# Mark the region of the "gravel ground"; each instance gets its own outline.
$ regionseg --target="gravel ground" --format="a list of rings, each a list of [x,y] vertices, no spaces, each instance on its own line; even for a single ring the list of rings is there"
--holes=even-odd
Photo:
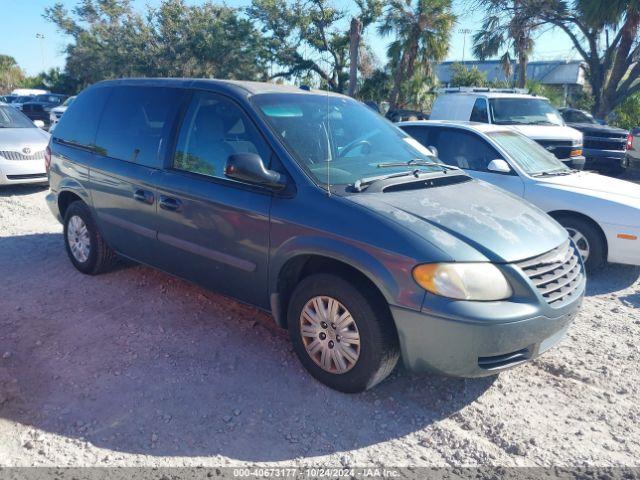
[[[563,343],[533,362],[490,379],[466,380],[411,374],[399,368],[385,383],[362,395],[347,395],[328,390],[306,374],[295,357],[285,332],[277,328],[266,314],[146,267],[125,264],[108,275],[85,277],[73,268],[64,251],[60,227],[44,205],[45,190],[39,186],[0,189],[0,466],[223,466],[251,464],[385,466],[640,466],[640,367],[640,269],[613,265],[591,277],[584,306]]]

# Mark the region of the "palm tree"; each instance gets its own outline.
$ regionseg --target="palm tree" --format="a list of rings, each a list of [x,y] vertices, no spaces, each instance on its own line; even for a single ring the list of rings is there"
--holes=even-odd
[[[383,36],[394,34],[395,38],[388,47],[388,55],[393,74],[393,86],[391,94],[390,103],[396,108],[403,105],[405,101],[403,89],[403,85],[409,85],[416,74],[428,77],[433,77],[433,63],[442,61],[447,54],[451,30],[456,20],[451,8],[451,0],[390,0],[385,9],[378,31]]]
[[[528,60],[534,44],[532,36],[535,29],[539,26],[539,22],[535,17],[531,2],[527,0],[478,0],[478,3],[487,8],[487,15],[483,23],[482,30],[476,33],[473,38],[474,42],[473,52],[476,57],[482,60],[503,53],[500,58],[505,76],[509,79],[512,75],[512,66],[513,60],[511,52],[515,54],[518,65],[517,86],[523,89],[526,85],[526,71]]]

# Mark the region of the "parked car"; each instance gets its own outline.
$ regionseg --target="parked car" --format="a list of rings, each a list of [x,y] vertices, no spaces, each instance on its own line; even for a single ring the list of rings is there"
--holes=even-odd
[[[428,121],[403,123],[400,127],[424,145],[433,146],[437,151],[440,159],[447,164],[458,166],[474,177],[496,185],[532,203],[548,213],[567,229],[578,248],[588,268],[596,268],[606,262],[640,265],[640,185],[588,172],[571,170],[540,146],[525,136],[498,125]]]
[[[631,130],[627,137],[627,141],[625,159],[622,168],[634,171],[640,171],[640,127],[636,127]]]
[[[46,124],[44,125],[49,125],[50,121],[50,113],[53,108],[61,105],[68,97],[67,95],[55,94],[45,94],[43,95],[38,95],[34,97],[28,102],[23,103],[22,108],[23,113],[33,120],[40,120]]]
[[[567,125],[583,133],[583,154],[586,159],[585,168],[598,170],[607,173],[618,174],[623,173],[628,132],[620,128],[604,125],[597,122],[592,115],[585,111],[571,108],[564,108],[559,110]]]
[[[32,100],[34,96],[28,95],[21,95],[17,97],[9,104],[14,108],[15,108],[19,110],[23,110],[22,109],[23,104]]]
[[[54,132],[47,153],[51,191],[46,200],[53,214],[63,222],[66,250],[76,269],[89,275],[104,272],[117,254],[158,268],[271,312],[278,324],[289,329],[293,346],[303,365],[316,379],[340,391],[357,392],[374,386],[391,372],[401,354],[407,368],[463,376],[491,375],[535,357],[560,341],[581,302],[585,286],[582,260],[561,226],[533,206],[439,162],[424,147],[360,102],[341,95],[252,82],[172,79],[104,81],[82,92],[64,114]]]
[[[57,123],[70,104],[71,104],[77,96],[70,96],[59,106],[52,108],[50,112],[49,121],[49,132],[53,131]]]
[[[583,136],[581,132],[565,125],[561,115],[550,103],[547,98],[528,94],[521,89],[456,88],[441,90],[434,103],[429,119],[438,120],[467,121],[505,125],[533,139],[568,166],[575,169],[583,169],[585,161],[583,154]]]
[[[47,177],[44,159],[45,149],[49,140],[49,134],[36,127],[33,122],[20,112],[8,105],[0,103],[0,186],[11,184],[28,183],[47,183]]]

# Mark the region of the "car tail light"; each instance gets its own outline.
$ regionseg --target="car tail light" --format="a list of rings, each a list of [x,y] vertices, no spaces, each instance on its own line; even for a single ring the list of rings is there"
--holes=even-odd
[[[46,171],[48,175],[49,174],[51,163],[51,150],[49,146],[47,146],[45,150],[44,158]]]
[[[634,138],[632,134],[628,134],[627,139],[626,146],[627,150],[631,150],[633,147],[633,138]]]

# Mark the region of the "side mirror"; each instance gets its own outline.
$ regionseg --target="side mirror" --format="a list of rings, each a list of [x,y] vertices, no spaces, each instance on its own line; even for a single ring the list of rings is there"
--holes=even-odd
[[[511,173],[511,168],[505,160],[501,159],[494,159],[488,164],[487,169],[492,172],[503,174]]]
[[[41,120],[37,120],[33,121],[34,125],[39,128],[44,129],[45,125],[45,123]]]
[[[438,158],[438,151],[436,147],[434,146],[428,146],[427,148],[432,152],[434,156]]]
[[[277,172],[267,169],[259,155],[251,153],[237,153],[229,156],[225,167],[225,175],[232,179],[252,184],[268,187],[277,190],[283,190],[286,186],[285,179]]]

